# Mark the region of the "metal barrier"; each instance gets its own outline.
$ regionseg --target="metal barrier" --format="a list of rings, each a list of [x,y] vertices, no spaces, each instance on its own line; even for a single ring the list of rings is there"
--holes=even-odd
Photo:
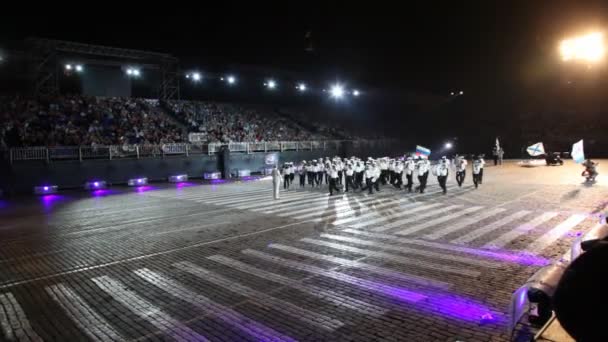
[[[310,150],[338,151],[344,141],[275,141],[271,142],[244,142],[222,143],[176,143],[157,145],[133,145],[85,146],[12,148],[7,152],[11,163],[15,161],[42,160],[46,161],[59,160],[111,159],[132,158],[161,157],[168,155],[213,154],[220,152],[222,146],[227,146],[231,152],[240,153]],[[376,145],[380,143],[372,140],[353,141],[353,147]]]
[[[249,143],[248,146],[248,153],[257,152],[265,152],[266,150],[266,143],[264,142],[255,142],[253,143]]]
[[[227,146],[229,146],[229,150],[232,152],[247,152],[248,150],[248,143],[231,143]]]
[[[16,148],[10,149],[9,156],[11,162],[15,160],[49,160],[48,149],[45,147],[32,147],[30,148]]]

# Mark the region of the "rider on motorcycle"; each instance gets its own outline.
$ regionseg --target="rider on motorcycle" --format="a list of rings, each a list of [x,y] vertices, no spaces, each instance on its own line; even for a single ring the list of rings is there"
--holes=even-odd
[[[595,181],[596,176],[598,175],[597,168],[598,163],[592,161],[592,160],[588,159],[584,161],[582,165],[585,167],[585,171],[581,175],[586,176],[588,181]]]

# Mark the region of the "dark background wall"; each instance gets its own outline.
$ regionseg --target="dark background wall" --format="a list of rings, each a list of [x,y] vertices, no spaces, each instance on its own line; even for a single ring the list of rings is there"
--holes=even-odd
[[[125,76],[124,71],[118,68],[112,68],[99,66],[87,66],[87,71],[79,76],[82,83],[82,94],[90,96],[119,97],[131,97],[131,79]]]
[[[178,174],[187,174],[191,178],[201,178],[205,172],[222,172],[224,165],[228,165],[231,173],[236,174],[239,169],[247,169],[254,173],[272,167],[265,164],[267,153],[233,153],[229,155],[228,163],[223,163],[221,155],[198,155],[157,158],[105,160],[63,161],[52,161],[48,163],[41,161],[28,161],[14,162],[11,166],[6,159],[2,159],[0,167],[0,187],[5,194],[32,193],[34,186],[45,185],[56,185],[62,188],[80,188],[86,181],[101,180],[116,184],[126,183],[129,178],[146,177],[151,181],[166,181],[168,176]],[[277,152],[279,164],[289,161],[298,163],[304,160],[310,160],[330,156],[349,156],[356,155],[362,158],[369,156],[376,157],[387,155],[399,155],[405,153],[397,147],[380,146],[361,149],[354,151],[352,147],[344,146],[339,150],[291,151]]]

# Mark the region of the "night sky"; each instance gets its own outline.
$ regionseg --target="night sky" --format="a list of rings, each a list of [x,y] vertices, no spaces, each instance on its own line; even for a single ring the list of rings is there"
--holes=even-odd
[[[137,8],[94,11],[92,6],[76,14],[16,16],[3,15],[0,25],[0,48],[17,47],[22,38],[34,36],[170,53],[180,58],[183,70],[192,67],[219,72],[244,65],[273,68],[300,73],[310,78],[310,83],[325,84],[336,79],[362,89],[375,99],[365,101],[392,124],[403,118],[403,111],[422,113],[441,112],[435,118],[441,121],[441,115],[450,115],[450,126],[455,115],[471,120],[492,118],[495,125],[520,112],[559,110],[564,94],[574,93],[563,85],[585,84],[584,98],[569,99],[579,108],[603,106],[606,75],[602,67],[594,66],[593,77],[575,70],[564,70],[557,54],[557,43],[564,37],[596,29],[605,30],[608,17],[608,2],[556,1],[531,1],[433,2],[427,5],[413,5],[406,2],[399,8],[368,2],[335,2],[331,4],[289,1],[289,5],[266,7],[235,4],[222,7],[179,8],[149,13]],[[465,91],[463,98],[450,99],[449,91]]]

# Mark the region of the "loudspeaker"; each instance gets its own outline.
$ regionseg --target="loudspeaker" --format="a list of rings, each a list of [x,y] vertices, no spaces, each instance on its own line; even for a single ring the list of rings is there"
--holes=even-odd
[[[608,242],[600,241],[591,249],[574,260],[568,267],[561,278],[553,298],[553,304],[557,318],[564,329],[577,341],[608,341],[608,330],[605,325],[608,320],[608,310],[604,301],[608,288]]]

